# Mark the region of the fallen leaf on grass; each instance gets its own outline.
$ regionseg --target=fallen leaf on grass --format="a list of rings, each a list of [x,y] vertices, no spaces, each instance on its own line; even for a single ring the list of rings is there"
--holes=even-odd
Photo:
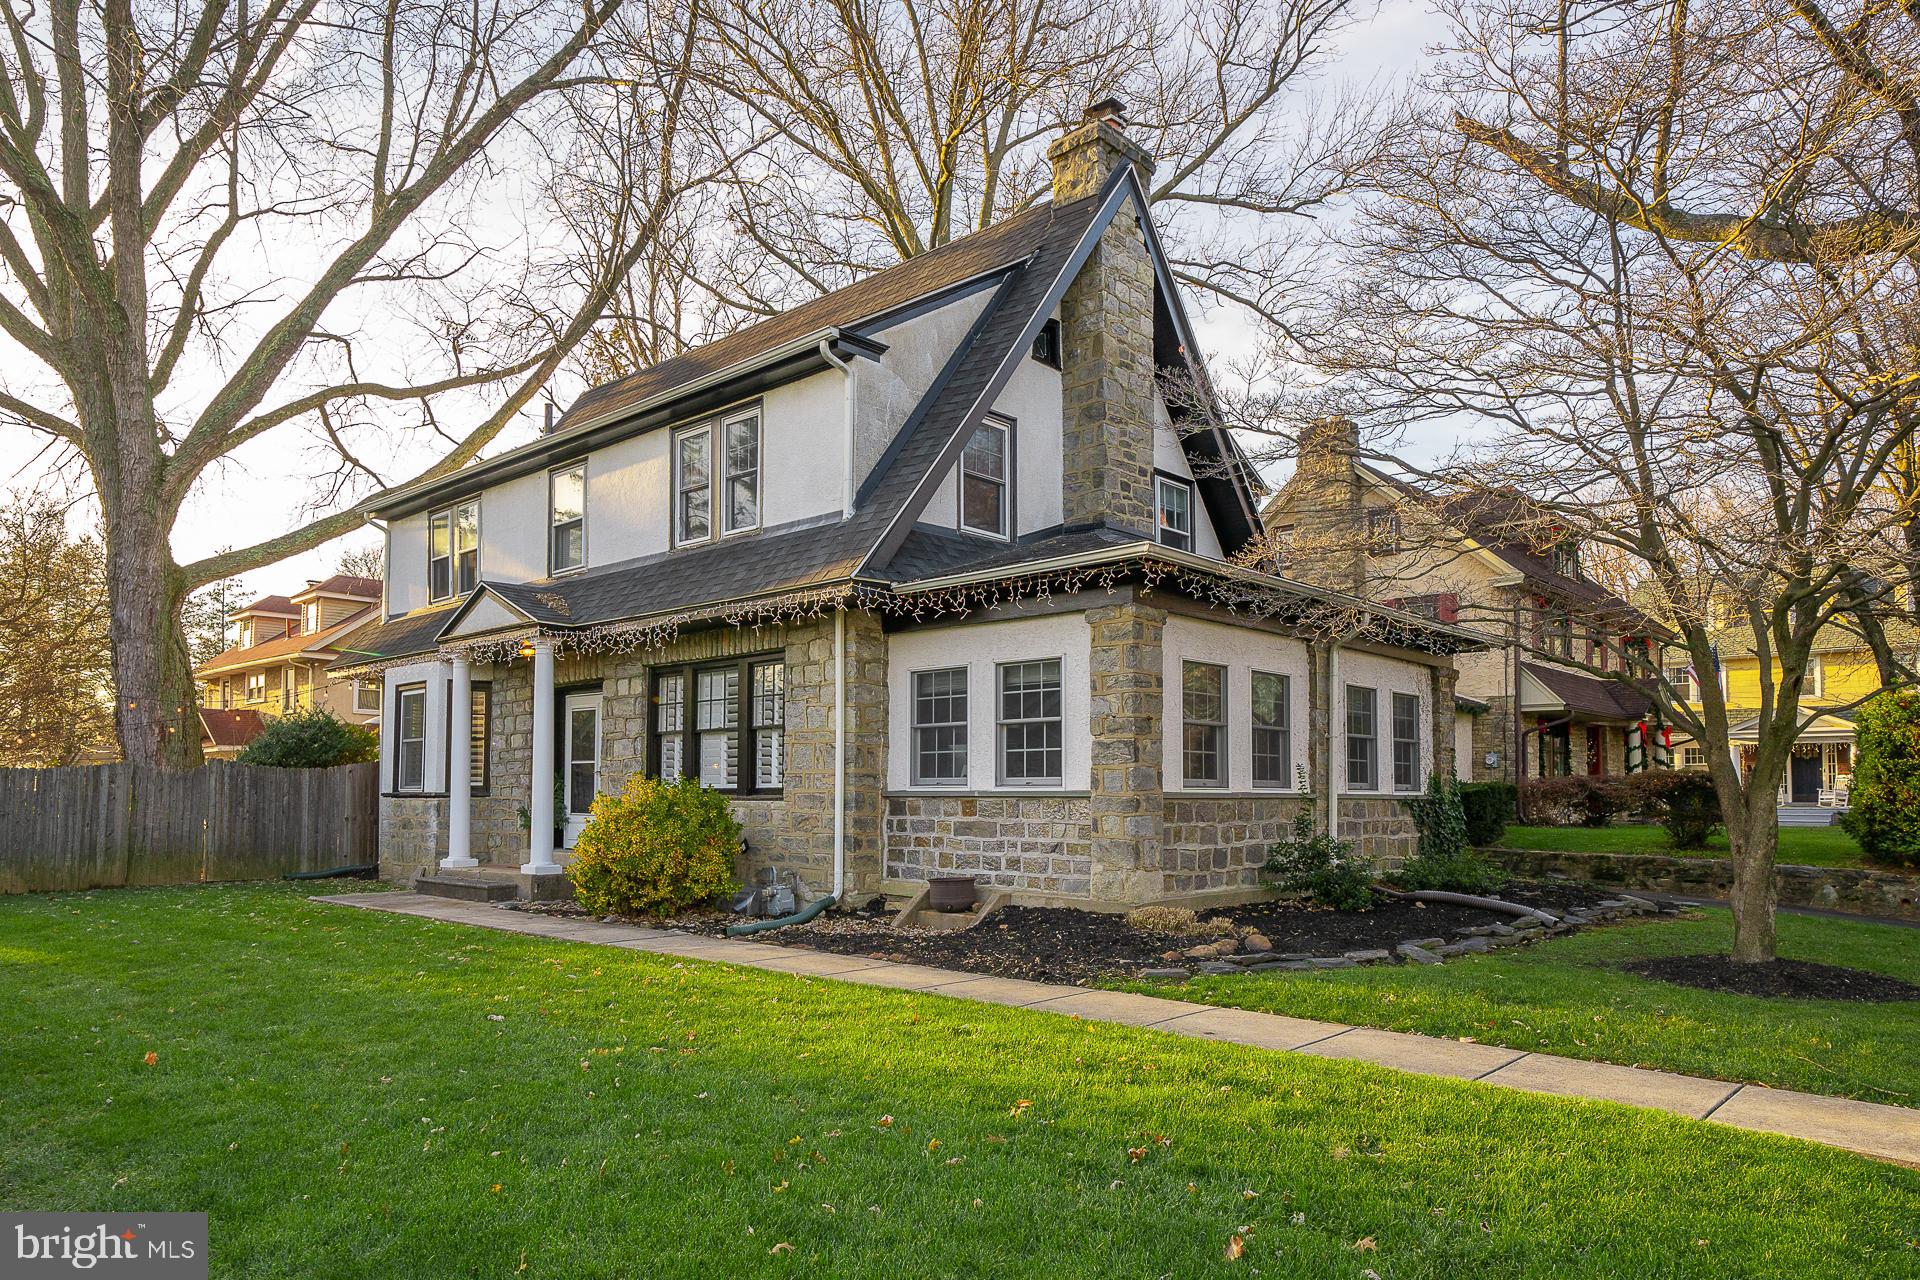
[[[1354,1251],[1367,1252],[1377,1252],[1377,1243],[1373,1237],[1369,1236],[1355,1241],[1351,1247]]]
[[[769,1250],[769,1255],[779,1254],[785,1252],[791,1252],[794,1247],[790,1242],[783,1241],[778,1243]]]
[[[153,1066],[157,1064],[158,1057],[157,1052],[149,1051],[144,1056],[144,1065]]]
[[[1245,1251],[1245,1243],[1243,1237],[1237,1234],[1230,1237],[1225,1246],[1224,1255],[1226,1260],[1233,1261],[1240,1259]]]

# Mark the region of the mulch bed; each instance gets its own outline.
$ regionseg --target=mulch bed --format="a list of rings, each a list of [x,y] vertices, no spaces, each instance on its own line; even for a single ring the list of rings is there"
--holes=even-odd
[[[1886,975],[1786,958],[1758,964],[1738,964],[1725,955],[1687,955],[1655,958],[1623,964],[1620,968],[1643,977],[1710,991],[1744,995],[1880,1003],[1920,1000],[1920,988]]]
[[[1156,964],[1192,964],[1179,953],[1205,938],[1178,938],[1135,930],[1119,915],[1071,908],[1005,907],[972,929],[950,932],[894,929],[890,912],[863,910],[790,927],[754,939],[824,951],[1039,981],[1073,983],[1132,973]],[[1342,912],[1288,903],[1267,902],[1200,912],[1202,918],[1225,917],[1237,926],[1255,928],[1272,943],[1273,955],[1337,956],[1348,950],[1391,948],[1406,940],[1453,936],[1459,928],[1511,922],[1512,916],[1474,908],[1387,900],[1367,912]],[[1608,895],[1579,885],[1517,884],[1503,891],[1504,898],[1551,911],[1597,902]],[[720,933],[729,919],[704,916],[677,921],[678,926],[705,933]]]

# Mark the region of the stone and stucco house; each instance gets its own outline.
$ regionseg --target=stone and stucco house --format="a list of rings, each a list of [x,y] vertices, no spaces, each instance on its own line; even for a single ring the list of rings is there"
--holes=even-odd
[[[1169,407],[1160,377],[1198,373],[1198,351],[1145,205],[1150,159],[1127,136],[1117,103],[1102,103],[1054,145],[1052,202],[583,396],[539,439],[446,477],[386,493],[374,505],[388,528],[386,618],[354,638],[363,658],[343,674],[384,682],[382,868],[390,879],[436,871],[520,876],[523,894],[552,892],[593,796],[637,774],[695,778],[730,795],[748,836],[741,876],[793,875],[804,896],[910,893],[933,874],[973,874],[1024,899],[1105,907],[1254,894],[1268,847],[1304,807],[1385,857],[1410,850],[1403,797],[1452,765],[1453,654],[1479,643],[1469,631],[1228,564],[1257,534],[1255,478],[1226,434]]]
[[[1659,655],[1660,626],[1586,574],[1577,542],[1565,538],[1514,492],[1439,496],[1366,460],[1351,422],[1331,418],[1303,435],[1296,471],[1262,512],[1280,571],[1288,576],[1468,627],[1501,643],[1458,656],[1457,753],[1461,780],[1504,780],[1573,774],[1619,774],[1670,761],[1671,731],[1662,728],[1643,682]]]
[[[346,721],[377,726],[381,704],[379,681],[330,684],[326,671],[349,650],[354,633],[380,616],[382,580],[338,573],[324,580],[314,580],[294,596],[268,595],[227,616],[235,631],[234,645],[195,667],[203,750],[208,757],[231,758],[263,730],[269,717],[319,706]]]

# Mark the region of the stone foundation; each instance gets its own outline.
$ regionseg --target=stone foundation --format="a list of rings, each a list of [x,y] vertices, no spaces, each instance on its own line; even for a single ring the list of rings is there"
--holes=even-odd
[[[1339,801],[1339,836],[1353,843],[1357,851],[1382,869],[1396,868],[1413,856],[1417,848],[1417,836],[1406,800],[1395,797],[1361,796],[1342,796]]]
[[[1261,870],[1273,845],[1290,838],[1294,817],[1313,802],[1305,794],[1208,798],[1169,798],[1165,804],[1163,892],[1169,897],[1221,893],[1232,890],[1256,891],[1261,888]]]
[[[380,801],[380,873],[383,878],[409,885],[418,872],[431,869],[446,855],[445,802],[441,797],[383,795]]]
[[[921,881],[935,876],[974,875],[984,884],[1025,893],[1064,897],[1085,897],[1090,893],[1092,871],[1089,800],[1082,796],[1032,796],[998,797],[895,795],[886,798],[885,873],[889,881]]]

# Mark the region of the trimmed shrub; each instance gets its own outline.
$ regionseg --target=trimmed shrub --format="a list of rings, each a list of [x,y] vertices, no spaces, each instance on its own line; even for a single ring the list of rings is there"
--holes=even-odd
[[[636,775],[619,795],[603,793],[596,798],[566,871],[581,905],[596,914],[669,916],[736,890],[733,868],[740,847],[741,829],[724,797],[689,778],[672,784]]]
[[[1303,893],[1321,905],[1340,910],[1366,910],[1374,904],[1371,864],[1355,854],[1352,844],[1329,833],[1315,833],[1312,815],[1304,810],[1294,819],[1292,839],[1272,846],[1264,868],[1275,877],[1275,883],[1284,890]]]
[[[1465,820],[1468,844],[1475,846],[1486,846],[1498,843],[1506,828],[1515,818],[1518,791],[1514,784],[1502,781],[1460,783],[1459,790]]]
[[[1472,850],[1467,837],[1467,823],[1458,780],[1450,776],[1443,780],[1437,772],[1430,774],[1426,794],[1409,802],[1412,820],[1418,833],[1417,853],[1390,879],[1405,888],[1443,890],[1468,893],[1485,893],[1497,887],[1503,878],[1499,870]]]
[[[1519,797],[1528,820],[1542,825],[1604,827],[1619,813],[1632,806],[1617,777],[1577,775],[1573,776],[1529,779],[1520,784]]]
[[[247,744],[235,759],[242,764],[284,768],[325,768],[377,760],[380,739],[366,727],[341,720],[326,709],[314,708],[268,719],[264,731]]]
[[[1675,850],[1705,850],[1709,838],[1722,821],[1719,799],[1709,776],[1704,773],[1655,769],[1631,775],[1621,784],[1629,806],[1664,827]]]
[[[1899,866],[1920,866],[1920,689],[1885,690],[1862,705],[1856,717],[1856,758],[1850,793],[1850,809],[1842,818],[1843,827],[1855,838],[1870,861]]]

